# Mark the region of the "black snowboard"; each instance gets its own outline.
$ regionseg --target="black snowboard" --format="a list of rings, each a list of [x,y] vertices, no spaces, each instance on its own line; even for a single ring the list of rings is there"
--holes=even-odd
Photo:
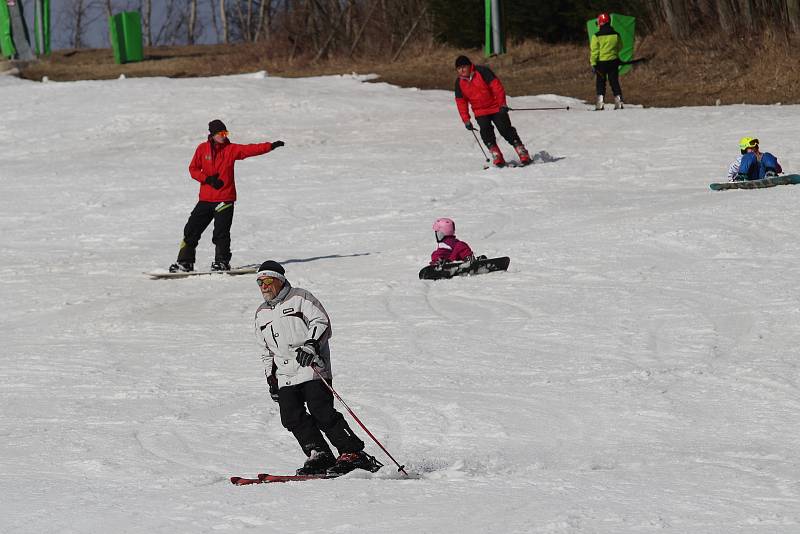
[[[507,271],[510,261],[509,257],[488,258],[483,257],[471,263],[463,262],[447,263],[440,267],[430,265],[423,268],[419,273],[419,278],[425,280],[432,280],[447,279],[457,276],[466,276],[480,274],[484,274],[496,271]]]

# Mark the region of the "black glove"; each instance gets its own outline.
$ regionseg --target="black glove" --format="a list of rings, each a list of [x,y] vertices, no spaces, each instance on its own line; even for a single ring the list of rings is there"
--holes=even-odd
[[[284,146],[285,144],[283,141],[279,140],[272,142],[272,149],[278,148]]]
[[[266,377],[270,395],[273,401],[278,402],[279,400],[279,395],[278,393],[279,389],[278,382],[277,378],[275,374],[271,374]]]
[[[219,179],[218,174],[214,174],[206,177],[204,181],[205,184],[209,185],[215,189],[219,190],[223,187],[224,183],[223,181]]]
[[[596,67],[592,66],[591,69],[592,75],[596,75]]]
[[[470,131],[476,130],[472,124],[471,121],[467,121],[469,122],[464,123],[466,129]]]
[[[296,349],[296,359],[301,367],[306,367],[312,364],[318,358],[319,348],[319,342],[315,339],[309,339],[301,346]]]
[[[500,112],[505,113],[507,114],[510,110],[510,108],[506,106],[501,106],[500,108]]]

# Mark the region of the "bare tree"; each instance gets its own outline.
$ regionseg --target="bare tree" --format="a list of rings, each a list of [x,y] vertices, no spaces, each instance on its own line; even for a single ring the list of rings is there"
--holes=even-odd
[[[223,42],[228,45],[229,42],[229,31],[227,18],[225,6],[225,0],[220,0],[220,18],[222,26],[223,34]]]
[[[197,19],[197,0],[189,0],[189,17],[187,27],[187,41],[189,45],[194,44],[194,40],[195,30]]]
[[[151,16],[152,11],[151,8],[151,0],[143,0],[140,9],[142,17],[143,33],[143,37],[145,46],[152,46],[153,42],[152,41]]]

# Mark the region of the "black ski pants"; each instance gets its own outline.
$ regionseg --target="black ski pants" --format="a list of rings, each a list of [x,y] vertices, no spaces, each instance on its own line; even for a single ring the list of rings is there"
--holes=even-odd
[[[619,69],[620,63],[619,59],[608,61],[598,61],[595,66],[596,82],[596,95],[605,95],[606,80],[608,80],[614,95],[622,98],[622,93],[619,81]]]
[[[480,128],[480,136],[486,146],[490,149],[497,144],[493,123],[497,126],[497,130],[506,141],[513,146],[515,146],[522,143],[515,128],[512,126],[508,112],[501,111],[495,114],[479,116],[475,118]]]
[[[342,414],[334,409],[332,392],[320,381],[315,379],[296,385],[280,387],[279,392],[279,406],[282,426],[293,433],[306,455],[310,456],[312,450],[323,452],[330,452],[330,448],[324,439],[320,431],[324,432],[328,439],[340,454],[362,451],[365,443],[352,432]]]
[[[215,245],[215,261],[229,262],[232,256],[230,246],[231,241],[230,232],[233,220],[234,202],[215,202],[199,201],[192,211],[184,229],[184,235],[178,255],[177,262],[195,263],[196,248],[202,235],[213,219],[214,227],[212,241]]]

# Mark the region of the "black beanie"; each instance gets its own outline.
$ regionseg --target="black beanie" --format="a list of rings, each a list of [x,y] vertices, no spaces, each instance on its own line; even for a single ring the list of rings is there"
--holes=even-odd
[[[215,119],[210,122],[208,126],[209,127],[209,131],[211,135],[215,135],[221,131],[227,131],[227,127],[225,125],[221,120]]]
[[[259,268],[258,274],[267,273],[276,273],[280,275],[280,277],[284,277],[285,273],[285,269],[277,262],[272,260],[268,260],[263,262]]]
[[[456,68],[463,66],[469,65],[473,65],[472,64],[471,60],[466,56],[462,55],[456,58],[455,63]]]

